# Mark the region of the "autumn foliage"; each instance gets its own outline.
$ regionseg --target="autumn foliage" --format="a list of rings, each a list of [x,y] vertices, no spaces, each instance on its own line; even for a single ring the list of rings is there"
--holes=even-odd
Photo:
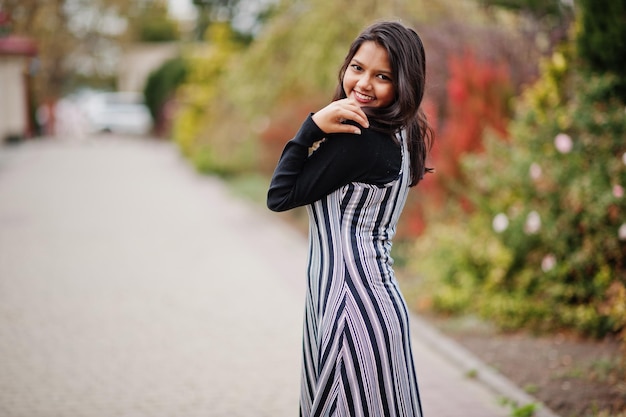
[[[483,148],[483,138],[486,132],[492,132],[500,138],[506,138],[509,115],[508,101],[513,91],[507,63],[481,60],[469,48],[460,55],[452,55],[448,57],[449,78],[446,87],[447,96],[443,111],[438,111],[439,106],[431,100],[425,99],[424,108],[436,133],[436,143],[431,153],[430,163],[436,170],[435,175],[427,175],[410,200],[403,220],[406,226],[406,235],[413,236],[421,234],[426,226],[426,218],[435,211],[439,212],[447,205],[470,208],[463,194],[464,179],[460,169],[460,158],[467,153],[480,152]]]
[[[485,130],[491,130],[504,139],[507,135],[508,109],[507,102],[511,94],[508,69],[505,63],[493,63],[479,60],[469,49],[462,56],[450,56],[449,61],[450,78],[447,85],[448,101],[448,111],[438,139],[439,147],[434,157],[439,171],[455,179],[460,179],[459,160],[460,156],[466,153],[480,151],[482,147],[482,140]]]

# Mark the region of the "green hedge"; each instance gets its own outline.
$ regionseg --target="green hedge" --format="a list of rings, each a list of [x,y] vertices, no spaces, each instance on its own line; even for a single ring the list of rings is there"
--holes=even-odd
[[[187,72],[187,62],[181,57],[177,57],[167,61],[156,70],[149,75],[144,90],[145,101],[155,122],[158,122],[162,109],[166,102],[174,96],[178,87],[184,82]]]
[[[417,268],[425,268],[432,283],[432,305],[438,310],[450,312],[476,312],[505,328],[528,328],[542,330],[569,328],[586,335],[599,336],[622,331],[626,328],[626,166],[626,120],[624,103],[615,96],[616,77],[612,75],[593,75],[573,68],[574,59],[564,53],[557,53],[544,65],[542,78],[521,99],[516,117],[511,123],[511,140],[489,139],[484,154],[465,157],[464,170],[470,181],[468,194],[476,208],[469,220],[455,225],[433,225],[416,249]]]

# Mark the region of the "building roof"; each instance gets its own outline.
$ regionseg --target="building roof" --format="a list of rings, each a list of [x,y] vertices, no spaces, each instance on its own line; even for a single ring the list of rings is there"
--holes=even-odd
[[[10,55],[33,56],[37,55],[37,45],[34,40],[26,37],[18,36],[8,36],[4,37],[0,37],[0,55]]]

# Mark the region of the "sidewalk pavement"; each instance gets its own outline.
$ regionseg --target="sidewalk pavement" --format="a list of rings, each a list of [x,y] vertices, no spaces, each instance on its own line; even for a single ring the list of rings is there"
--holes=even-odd
[[[195,174],[170,143],[107,136],[80,141],[48,139],[0,149],[0,416],[19,417],[68,416],[225,417],[297,416],[306,248],[306,240],[273,213],[235,198],[219,180]],[[534,400],[415,316],[412,325],[413,345],[425,417],[505,417],[511,412],[497,401],[503,396],[524,404]],[[537,417],[554,417],[547,409]],[[465,376],[470,370],[478,376],[472,380]]]

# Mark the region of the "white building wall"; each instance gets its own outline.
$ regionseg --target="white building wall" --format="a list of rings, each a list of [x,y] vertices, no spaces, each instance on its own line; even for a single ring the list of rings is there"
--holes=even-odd
[[[150,73],[160,67],[166,61],[176,56],[179,52],[180,47],[178,43],[143,43],[136,44],[128,48],[120,59],[118,75],[118,91],[124,91],[141,92],[144,88],[145,84]]]
[[[27,128],[26,89],[24,78],[24,58],[17,56],[0,56],[0,142],[11,136],[23,137],[26,133]]]

